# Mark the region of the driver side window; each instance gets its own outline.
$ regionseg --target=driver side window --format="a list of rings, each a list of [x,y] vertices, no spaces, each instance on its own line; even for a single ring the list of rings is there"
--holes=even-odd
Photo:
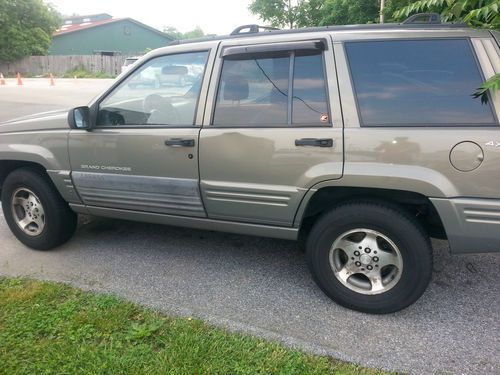
[[[112,126],[134,126],[138,125],[161,126],[185,126],[194,125],[196,110],[207,59],[208,51],[202,51],[163,56],[152,59],[131,74],[110,94],[100,103],[97,119],[97,126],[105,127]]]

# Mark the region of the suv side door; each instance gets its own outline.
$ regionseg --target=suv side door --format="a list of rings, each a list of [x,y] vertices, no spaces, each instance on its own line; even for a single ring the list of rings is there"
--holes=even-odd
[[[69,138],[69,149],[74,186],[89,211],[96,214],[104,214],[111,209],[116,209],[198,217],[206,217],[199,190],[198,155],[198,138],[203,116],[203,108],[208,86],[209,74],[218,42],[209,42],[192,46],[169,47],[168,54],[154,55],[140,65],[134,66],[133,70],[90,107],[97,112],[96,126],[89,131],[72,129]]]
[[[247,38],[243,40],[222,41],[214,68],[215,76],[211,82],[203,128],[200,135],[200,185],[203,199],[209,218],[285,226],[292,226],[297,209],[305,193],[316,183],[324,180],[341,178],[343,169],[343,126],[338,93],[332,44],[326,34],[317,33],[290,42],[290,36]]]

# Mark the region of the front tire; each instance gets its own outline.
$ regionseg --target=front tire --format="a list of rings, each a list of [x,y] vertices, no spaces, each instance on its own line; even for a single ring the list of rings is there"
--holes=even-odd
[[[343,203],[322,216],[314,225],[307,242],[307,260],[314,279],[320,288],[333,300],[343,306],[363,312],[381,314],[402,310],[416,301],[424,292],[430,280],[432,272],[432,248],[430,242],[417,221],[397,206],[373,201]]]
[[[11,172],[5,180],[2,190],[2,207],[5,218],[9,227],[18,240],[27,246],[37,250],[48,250],[65,243],[75,232],[77,224],[77,215],[69,207],[53,186],[48,176],[43,173],[31,168],[23,168]]]

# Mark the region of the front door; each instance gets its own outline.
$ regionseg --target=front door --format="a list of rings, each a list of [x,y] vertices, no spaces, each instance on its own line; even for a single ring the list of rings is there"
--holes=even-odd
[[[228,40],[222,44],[214,71],[219,73],[218,79],[212,79],[209,95],[214,104],[208,108],[200,138],[200,166],[202,195],[209,218],[231,220],[285,226],[291,226],[297,209],[304,195],[314,184],[326,179],[337,179],[342,176],[343,162],[342,120],[338,96],[333,54],[331,44],[327,39],[320,36],[310,40],[283,43],[270,38],[263,38],[259,44],[242,45]]]
[[[199,217],[206,217],[199,191],[198,158],[198,137],[202,116],[197,109],[203,105],[200,94],[208,84],[204,79],[211,46],[207,44],[207,48],[194,52],[181,52],[152,58],[136,69],[97,103],[98,109],[96,125],[91,131],[71,130],[69,145],[73,182],[80,196],[91,212],[95,208],[105,208]]]

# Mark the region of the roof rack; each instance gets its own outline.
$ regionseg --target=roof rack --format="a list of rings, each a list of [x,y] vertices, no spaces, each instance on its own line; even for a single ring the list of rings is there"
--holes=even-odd
[[[439,14],[433,13],[420,13],[412,16],[401,23],[369,24],[355,25],[338,25],[292,29],[286,29],[286,30],[256,25],[244,25],[237,28],[229,35],[221,36],[211,36],[199,38],[173,41],[168,45],[186,44],[217,40],[223,40],[273,34],[274,35],[302,33],[330,31],[352,31],[388,30],[413,29],[417,30],[426,28],[435,29],[459,29],[470,28],[466,23],[442,23]]]
[[[442,24],[441,18],[440,14],[436,13],[419,13],[409,17],[404,21],[400,24],[408,25],[406,24]]]
[[[250,24],[246,25],[243,25],[238,27],[231,32],[230,35],[234,35],[249,34],[258,33],[264,31],[268,31],[268,32],[277,30],[281,30],[279,29],[274,27],[264,26],[260,26],[256,24]]]

